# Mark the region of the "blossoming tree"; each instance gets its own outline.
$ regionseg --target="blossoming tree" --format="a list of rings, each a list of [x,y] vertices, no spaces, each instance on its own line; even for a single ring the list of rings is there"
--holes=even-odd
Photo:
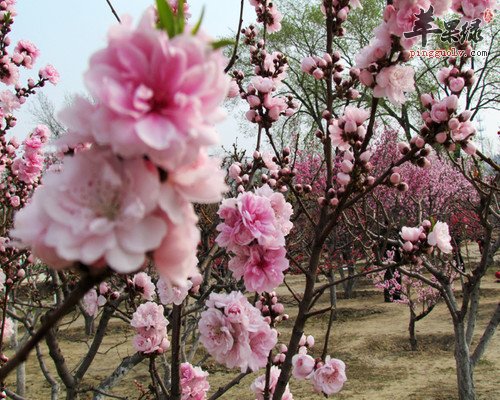
[[[356,218],[356,209],[381,188],[408,191],[401,168],[409,162],[423,169],[431,166],[433,146],[455,156],[450,160],[476,190],[479,200],[476,210],[485,233],[485,244],[480,263],[464,271],[450,259],[451,239],[446,222],[418,218],[414,227],[401,227],[401,236],[390,238],[379,230],[370,237],[370,244],[389,243],[403,254],[398,262],[375,255],[370,261],[378,272],[391,268],[436,290],[444,298],[454,322],[459,398],[475,399],[472,371],[499,323],[498,308],[473,354],[469,354],[470,337],[465,330],[473,330],[480,282],[500,244],[496,238],[498,211],[496,200],[500,167],[474,148],[471,114],[458,99],[474,85],[474,70],[466,68],[467,58],[453,59],[438,74],[446,89],[441,98],[430,94],[421,95],[423,125],[410,141],[398,144],[397,158],[377,171],[373,167],[380,145],[375,142],[378,112],[382,104],[399,107],[414,90],[414,70],[409,63],[409,51],[418,39],[403,36],[413,28],[414,14],[433,5],[437,17],[449,11],[450,4],[441,0],[395,1],[384,8],[383,19],[370,42],[349,65],[334,47],[334,38],[348,35],[344,23],[360,2],[344,0],[324,0],[318,5],[324,17],[324,54],[311,54],[301,62],[304,76],[311,76],[321,87],[310,100],[318,105],[313,124],[318,142],[318,173],[311,182],[298,182],[295,165],[298,146],[282,146],[275,138],[276,123],[300,111],[300,101],[279,90],[287,79],[288,57],[267,47],[267,37],[280,29],[283,17],[274,1],[250,0],[258,23],[246,28],[240,25],[232,59],[224,59],[221,48],[228,42],[210,40],[197,23],[189,24],[189,6],[182,1],[158,0],[135,25],[128,16],[110,30],[107,46],[93,55],[84,79],[93,101],[78,96],[60,115],[68,132],[55,142],[62,160],[43,174],[43,182],[26,201],[32,185],[19,200],[13,198],[18,188],[7,179],[9,210],[23,205],[9,234],[19,255],[26,249],[49,267],[56,298],[40,322],[30,325],[28,338],[10,359],[1,353],[0,380],[5,389],[5,379],[44,338],[69,400],[91,390],[97,399],[104,397],[134,365],[146,359],[149,363],[150,388],[137,384],[141,393],[159,399],[217,399],[251,372],[262,371],[250,387],[256,399],[291,399],[290,378],[310,381],[310,389],[327,396],[339,392],[347,379],[345,362],[330,356],[328,331],[321,356],[313,358],[315,339],[306,333],[309,319],[332,310],[316,307],[323,292],[339,282],[317,283],[325,253],[339,244],[325,245],[341,222],[361,231],[373,222],[368,218]],[[218,160],[208,156],[209,147],[218,143],[214,124],[222,119],[221,104],[226,97],[240,97],[248,108],[245,117],[255,128],[255,147],[251,158],[236,157],[226,176]],[[112,374],[90,389],[82,383],[97,354],[113,314],[129,323],[134,333],[132,341],[136,354],[123,359]],[[89,349],[76,368],[69,368],[55,335],[59,322],[79,305],[88,316],[101,316]],[[275,289],[283,283],[291,262],[303,276],[304,286],[300,294],[289,288],[298,310],[285,344],[278,333],[288,317]],[[207,371],[190,363],[200,344],[218,362],[241,373],[210,395]],[[20,179],[37,180],[41,166],[37,145],[46,140],[46,132],[40,126],[25,144],[26,154],[11,166],[12,174]],[[24,43],[12,55],[2,57],[5,84],[13,84],[17,65],[31,66],[35,47]],[[308,249],[299,262],[287,247],[297,233],[293,228],[294,214],[307,222]],[[35,80],[6,98],[4,107],[10,107],[38,86],[58,80],[54,69],[44,68]],[[466,0],[451,5],[463,19],[482,18],[492,1],[472,5]],[[30,272],[21,260],[5,272],[7,289]],[[235,66],[239,45],[248,51],[253,71],[249,76]],[[461,306],[452,291],[454,275],[463,277]],[[480,162],[488,163],[496,175],[484,176],[469,167]],[[14,13],[14,1],[0,2],[6,25]],[[57,385],[39,357],[39,363],[57,398]],[[203,205],[221,201],[216,217]],[[7,294],[4,302],[2,332],[10,331],[6,317]],[[366,109],[358,101],[361,87],[369,101]],[[203,239],[197,223],[204,220]]]

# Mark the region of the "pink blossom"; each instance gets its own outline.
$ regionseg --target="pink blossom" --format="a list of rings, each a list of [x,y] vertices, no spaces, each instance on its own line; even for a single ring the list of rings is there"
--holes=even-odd
[[[486,9],[496,10],[496,0],[452,0],[452,8],[454,11],[462,13],[467,20],[472,20],[478,18],[482,19]]]
[[[94,148],[65,159],[61,172],[49,171],[44,178],[44,185],[36,190],[31,203],[16,214],[12,236],[20,240],[23,245],[32,247],[33,254],[50,264],[55,261],[58,266],[67,266],[76,261],[89,265],[106,263],[117,272],[129,273],[138,269],[146,259],[146,252],[157,249],[166,233],[166,223],[154,213],[157,205],[159,190],[159,181],[156,171],[148,169],[144,160],[120,160],[106,149]]]
[[[167,217],[164,218],[167,225],[167,233],[160,245],[154,253],[154,258],[155,266],[161,276],[173,284],[180,287],[186,284],[188,278],[198,273],[197,265],[198,261],[196,254],[197,246],[200,240],[200,234],[196,225],[197,221],[197,217],[190,205],[183,210],[177,210],[184,213],[182,224],[175,224]]]
[[[437,221],[431,233],[429,233],[427,239],[428,243],[432,246],[436,246],[444,253],[451,253],[452,249],[451,242],[451,237],[449,233],[449,228],[447,224],[439,221]]]
[[[446,122],[449,118],[448,108],[447,106],[446,97],[445,99],[433,105],[431,110],[430,115],[433,121],[437,123]]]
[[[296,379],[301,380],[308,379],[313,371],[315,366],[315,362],[314,358],[309,355],[305,354],[295,354],[292,359],[292,363],[293,367],[292,374]]]
[[[0,106],[2,110],[5,114],[12,114],[14,110],[18,110],[21,106],[21,102],[20,104],[19,99],[12,91],[8,90],[5,90],[0,93]]]
[[[369,111],[365,109],[352,106],[347,106],[344,111],[343,119],[346,121],[351,121],[355,122],[358,126],[363,124],[369,117],[370,116],[370,112]]]
[[[167,328],[168,322],[164,315],[164,311],[163,306],[150,302],[140,305],[134,313],[130,325],[136,329],[137,334],[134,338],[133,343],[137,351],[147,354],[155,353],[156,352],[161,353],[168,349],[169,345],[169,342],[167,338]]]
[[[2,75],[2,79],[1,77],[0,81],[6,85],[12,85],[17,83],[19,79],[19,70],[17,66],[13,63],[9,62],[5,62],[1,64],[3,68]]]
[[[441,16],[447,13],[450,9],[452,4],[452,0],[430,0],[431,3],[434,8],[434,14],[437,16]]]
[[[174,285],[170,283],[168,279],[160,277],[157,283],[157,288],[160,300],[162,304],[167,305],[173,304],[178,305],[182,304],[189,292],[193,284],[190,280],[185,281],[182,285]]]
[[[311,73],[311,71],[313,71],[317,68],[317,64],[314,58],[310,56],[304,58],[301,63],[301,70],[306,73]]]
[[[252,83],[256,90],[260,92],[265,94],[270,92],[272,91],[274,87],[274,83],[272,79],[259,76],[255,76],[252,80]]]
[[[373,92],[374,96],[379,98],[386,97],[394,104],[399,105],[406,101],[404,94],[415,90],[414,85],[414,72],[413,67],[396,65],[388,67],[382,69],[376,77],[376,85]]]
[[[250,304],[246,298],[239,292],[233,292],[229,294],[222,294],[212,293],[206,303],[208,309],[202,313],[199,323],[200,339],[208,352],[219,362],[230,368],[238,367],[244,372],[249,368],[254,371],[266,365],[269,352],[277,343],[277,332],[268,325],[258,310]]]
[[[198,203],[202,204],[219,202],[222,198],[222,193],[227,192],[227,187],[224,182],[224,172],[220,167],[220,161],[215,158],[209,157],[204,151],[200,151],[197,158],[191,163],[169,171],[167,178],[161,186],[160,191],[159,204],[162,210],[166,212],[172,222],[177,224],[182,223],[183,213],[178,211],[185,208],[189,202]]]
[[[189,12],[190,7],[187,1],[184,1],[183,13],[186,21],[191,17],[191,14]],[[168,0],[169,5],[171,6],[174,13],[177,14],[178,8],[178,0]]]
[[[204,371],[199,367],[195,367],[188,363],[182,363],[180,367],[180,383],[182,390],[181,400],[206,400],[210,386],[207,380],[209,373]]]
[[[317,368],[311,378],[315,389],[318,392],[322,392],[327,395],[337,393],[342,389],[343,385],[347,379],[345,372],[345,365],[343,361],[337,359],[333,359],[327,356],[323,365]]]
[[[360,69],[368,68],[371,64],[376,62],[379,60],[384,58],[389,55],[391,48],[392,42],[388,24],[384,23],[374,30],[374,37],[370,40],[369,44],[359,51],[355,58],[356,67]]]
[[[252,384],[250,388],[255,395],[257,400],[264,400],[264,393],[266,385],[266,373],[256,378]],[[278,367],[273,365],[270,370],[269,390],[272,397],[274,393],[281,371]],[[281,398],[283,400],[293,400],[293,397],[291,393],[288,384]]]
[[[293,227],[293,224],[290,219],[293,213],[292,205],[288,202],[286,200],[282,193],[274,192],[269,185],[266,184],[255,190],[255,194],[261,196],[268,198],[270,200],[272,209],[274,210],[277,224],[284,236],[288,235]]]
[[[451,77],[448,82],[449,86],[452,91],[453,92],[457,93],[461,91],[463,88],[465,84],[465,82],[463,78],[461,77],[455,78]]]
[[[268,10],[271,22],[266,25],[266,29],[268,33],[272,33],[277,32],[281,30],[281,22],[283,17],[281,13],[276,9],[275,3],[268,3]]]
[[[49,64],[44,67],[39,71],[39,75],[41,79],[45,79],[47,80],[54,85],[58,83],[60,76],[57,70],[53,66]]]
[[[236,256],[229,261],[228,268],[232,271],[235,278],[239,279],[243,278],[247,290],[251,291],[255,291],[259,293],[272,291],[283,282],[284,276],[282,272],[289,268],[289,263],[285,256],[287,251],[282,247],[276,250],[268,249],[258,245],[252,246],[243,246],[236,251]]]
[[[227,199],[223,201],[219,209],[219,215],[225,221],[218,225],[217,229],[220,233],[216,240],[221,246],[226,247],[231,250],[238,246],[247,245],[255,238],[260,245],[272,248],[282,247],[285,243],[284,235],[276,225],[275,214],[270,201],[267,197],[258,196],[250,192],[240,193],[237,199]]]
[[[19,41],[14,50],[14,54],[18,54],[22,56],[22,65],[29,69],[31,69],[33,65],[36,61],[40,53],[39,49],[31,42],[26,40]]]
[[[133,284],[135,288],[141,295],[144,300],[152,301],[155,290],[155,286],[152,282],[151,278],[148,274],[144,272],[139,273],[135,274],[132,280]]]
[[[163,306],[156,304],[152,302],[146,302],[148,303],[141,304],[134,313],[131,322],[131,326],[137,329],[143,329],[147,330],[153,328],[157,329],[166,328],[168,322],[164,315],[164,310]]]
[[[403,240],[413,242],[417,242],[419,239],[420,235],[423,231],[424,230],[420,227],[403,227],[400,233],[401,236]]]
[[[156,164],[168,170],[172,170],[195,161],[200,147],[215,144],[217,137],[213,124],[221,119],[223,114],[220,105],[226,96],[229,88],[229,79],[224,73],[225,60],[220,51],[212,51],[209,39],[202,34],[192,35],[189,31],[169,39],[166,32],[156,29],[154,9],[148,9],[136,30],[127,22],[113,28],[109,35],[108,46],[91,57],[89,70],[85,73],[85,82],[90,92],[99,103],[98,111],[91,116],[92,135],[97,143],[111,146],[114,152],[126,157],[146,155]]]

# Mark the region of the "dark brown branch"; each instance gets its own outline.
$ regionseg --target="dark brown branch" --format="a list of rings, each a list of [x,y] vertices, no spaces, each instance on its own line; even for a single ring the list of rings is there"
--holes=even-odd
[[[182,305],[174,305],[172,313],[172,324],[173,328],[172,333],[172,341],[171,378],[171,400],[180,400],[182,391],[180,385],[180,339],[181,321]]]
[[[111,2],[109,1],[111,0],[106,0],[107,3],[111,10],[111,11],[119,23],[121,23],[121,20],[116,12],[116,11],[113,6]]]
[[[0,368],[0,382],[3,382],[9,373],[13,371],[17,366],[26,360],[29,354],[35,347],[47,334],[54,325],[67,314],[73,310],[83,296],[95,285],[100,283],[109,275],[109,271],[106,270],[96,275],[85,274],[68,297],[65,302],[61,307],[47,313],[43,319],[42,325],[16,354],[16,355]]]
[[[214,400],[219,398],[220,397],[230,389],[234,386],[239,384],[242,379],[246,376],[251,373],[251,371],[248,371],[241,373],[238,375],[232,380],[227,384],[224,386],[219,388],[209,399],[210,400]]]
[[[232,68],[238,57],[237,54],[242,25],[243,23],[243,18],[244,6],[245,0],[241,0],[240,11],[239,22],[234,46],[232,55],[229,61],[227,66],[225,67],[224,72],[226,73]]]

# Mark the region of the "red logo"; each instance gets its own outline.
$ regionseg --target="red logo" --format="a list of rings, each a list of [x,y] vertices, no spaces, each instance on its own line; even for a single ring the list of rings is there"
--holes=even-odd
[[[484,12],[483,18],[486,23],[490,23],[493,19],[494,18],[494,14],[492,10],[488,8]]]

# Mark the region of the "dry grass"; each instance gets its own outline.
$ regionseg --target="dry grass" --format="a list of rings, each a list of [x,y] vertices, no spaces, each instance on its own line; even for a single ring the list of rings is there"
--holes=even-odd
[[[383,293],[377,293],[367,286],[358,288],[361,292],[356,299],[338,301],[338,317],[334,324],[331,340],[331,355],[346,361],[348,380],[343,391],[335,397],[339,399],[365,400],[449,400],[456,399],[456,383],[453,353],[453,328],[445,305],[441,304],[426,318],[417,324],[419,351],[410,352],[407,333],[408,311],[404,305],[383,303]],[[133,353],[131,342],[132,330],[120,321],[114,321],[102,347],[106,352],[98,355],[83,384],[90,386],[105,378],[117,365],[121,358]],[[500,342],[498,334],[492,340],[485,356],[476,369],[475,373],[478,396],[481,400],[500,400],[498,373],[500,369]],[[59,336],[63,352],[69,364],[74,367],[86,350],[88,345],[80,320],[61,330]],[[480,312],[476,331],[480,332],[485,326],[499,298],[500,284],[495,282],[491,271],[484,281]],[[49,398],[49,388],[39,370],[35,358],[31,357],[27,364],[27,399],[44,400]],[[133,381],[148,383],[147,363],[137,366],[112,393],[134,399],[139,396]],[[214,390],[239,372],[229,371],[209,361],[203,366],[211,373],[210,382]],[[322,339],[329,319],[325,316],[312,318],[305,333],[314,335],[317,340],[315,356],[321,352]],[[255,375],[245,378],[239,385],[221,398],[227,400],[253,400],[249,387]],[[325,397],[313,393],[309,383],[292,381],[291,386],[295,399],[319,400]],[[291,320],[282,325],[283,331],[292,326],[294,311],[290,302],[286,309],[291,315]],[[299,287],[299,277],[292,279],[293,286]],[[288,335],[284,334],[281,339],[285,342]],[[328,301],[326,295],[322,302]],[[84,399],[92,397],[83,395]],[[50,365],[52,371],[56,370]]]

